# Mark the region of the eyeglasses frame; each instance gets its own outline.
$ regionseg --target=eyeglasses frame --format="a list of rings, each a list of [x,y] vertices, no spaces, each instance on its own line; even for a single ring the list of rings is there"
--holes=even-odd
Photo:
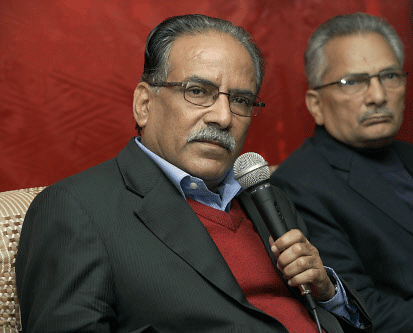
[[[323,85],[312,88],[312,90],[319,90],[324,88],[330,86],[337,84],[343,84],[343,82],[341,81],[345,80],[345,77],[342,77],[340,80]],[[380,83],[382,85],[380,75],[383,74],[383,71],[376,74],[368,76],[369,80],[367,87],[370,87],[371,81],[372,78],[377,77]],[[410,72],[403,72],[402,70],[402,77],[406,78],[409,73]]]
[[[155,87],[182,87],[186,89],[189,83],[192,83],[190,82],[154,82],[156,83],[151,83],[148,85]],[[255,98],[259,100],[259,102],[254,102],[252,106],[258,107],[258,111],[254,114],[250,116],[237,113],[230,109],[231,113],[244,117],[255,117],[258,115],[260,107],[265,107],[265,103],[263,103],[258,95],[255,95],[251,94],[256,97]],[[185,98],[185,92],[184,95],[184,100],[194,105],[204,107],[209,107],[215,104],[215,103],[218,99],[218,97],[217,97],[211,105],[199,105],[189,101]],[[218,90],[218,96],[221,94],[225,95],[228,97],[228,101],[231,95],[230,93],[220,92],[218,87],[216,87]]]

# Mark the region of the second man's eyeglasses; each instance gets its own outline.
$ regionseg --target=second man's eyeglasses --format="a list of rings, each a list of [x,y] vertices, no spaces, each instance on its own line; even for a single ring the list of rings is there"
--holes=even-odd
[[[354,74],[348,75],[343,77],[338,81],[333,82],[313,88],[313,90],[317,90],[334,85],[338,85],[342,92],[349,95],[356,94],[360,94],[365,92],[368,90],[372,78],[377,77],[383,88],[384,89],[395,89],[405,84],[408,73],[398,69],[394,69],[390,70],[385,70],[378,73],[374,75],[370,75],[366,73]]]

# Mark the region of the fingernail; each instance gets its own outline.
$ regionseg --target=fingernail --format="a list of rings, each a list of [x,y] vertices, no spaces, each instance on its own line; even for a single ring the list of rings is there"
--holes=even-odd
[[[277,248],[274,244],[271,248],[271,250],[274,254],[277,250]]]

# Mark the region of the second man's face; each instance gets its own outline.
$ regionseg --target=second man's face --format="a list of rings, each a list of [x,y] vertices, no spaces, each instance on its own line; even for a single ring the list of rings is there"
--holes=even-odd
[[[384,89],[377,77],[371,79],[369,89],[362,93],[347,95],[343,93],[338,85],[333,85],[317,91],[319,117],[315,117],[317,124],[324,125],[327,131],[339,141],[355,147],[375,147],[385,145],[392,141],[401,126],[403,118],[405,88],[404,84],[395,89]],[[328,67],[323,79],[323,84],[340,80],[344,76],[363,73],[374,75],[385,70],[400,69],[395,53],[384,38],[376,32],[336,38],[327,43],[325,47],[325,55]]]
[[[178,87],[160,88],[159,93],[150,92],[151,96],[146,106],[147,114],[143,117],[134,115],[139,125],[143,128],[141,141],[149,149],[172,164],[194,176],[203,179],[210,189],[214,189],[223,179],[242,149],[252,118],[239,116],[231,113],[227,96],[221,93],[213,106],[206,107],[193,105],[184,99],[183,88]],[[229,35],[212,32],[206,34],[180,37],[174,43],[171,49],[169,58],[170,68],[167,82],[184,82],[191,78],[200,79],[210,82],[219,87],[219,91],[228,93],[234,90],[239,90],[256,93],[256,75],[251,56],[242,44]],[[214,141],[199,140],[188,142],[189,135],[209,126],[229,133],[236,142],[235,149],[231,150]]]

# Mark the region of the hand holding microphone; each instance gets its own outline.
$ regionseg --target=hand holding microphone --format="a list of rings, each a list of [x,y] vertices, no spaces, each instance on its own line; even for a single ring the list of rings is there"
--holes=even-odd
[[[277,203],[269,183],[270,172],[268,167],[268,163],[258,154],[254,153],[246,153],[237,158],[234,164],[234,171],[235,177],[243,188],[249,192],[269,231],[274,241],[270,245],[275,246],[274,253],[278,260],[278,267],[291,286],[295,286],[299,288],[302,295],[306,297],[311,307],[316,307],[311,292],[316,300],[325,301],[331,299],[335,293],[335,289],[326,272],[321,259],[317,250],[298,229],[290,230],[287,226],[284,216]],[[308,288],[310,284],[312,289]]]
[[[317,250],[306,238],[299,230],[295,229],[289,231],[282,237],[276,240],[270,240],[271,248],[277,259],[277,267],[291,286],[298,287],[303,296],[311,292],[314,298],[321,301],[326,301],[332,298],[335,294],[334,286],[332,284],[326,273],[322,262]]]

